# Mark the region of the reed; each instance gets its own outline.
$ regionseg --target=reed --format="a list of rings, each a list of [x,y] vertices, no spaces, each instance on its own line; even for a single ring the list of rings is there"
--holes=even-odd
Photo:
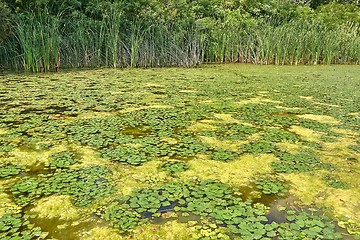
[[[52,16],[46,12],[30,13],[21,15],[16,21],[12,35],[0,43],[0,66],[4,68],[16,68],[35,72],[56,70],[61,63],[61,67],[111,67],[116,68],[129,67],[194,66],[204,63],[242,62],[260,64],[276,64],[280,65],[289,64],[358,64],[360,60],[360,29],[358,25],[340,26],[336,28],[329,28],[316,21],[306,21],[294,20],[284,23],[277,23],[265,21],[250,26],[242,22],[230,21],[223,24],[214,24],[205,28],[196,24],[179,24],[169,23],[155,24],[144,21],[130,22],[125,21],[121,13],[114,8],[101,20],[94,20],[82,15],[77,16],[73,21],[66,22],[61,16]]]

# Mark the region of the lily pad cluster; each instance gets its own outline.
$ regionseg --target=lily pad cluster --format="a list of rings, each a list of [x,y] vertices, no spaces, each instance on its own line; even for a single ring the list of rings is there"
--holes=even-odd
[[[243,145],[240,147],[240,151],[243,152],[247,153],[260,154],[266,154],[273,153],[277,151],[277,149],[274,143],[270,141],[255,141]]]
[[[106,221],[110,222],[111,226],[123,232],[127,232],[133,229],[137,226],[141,224],[142,220],[141,221],[141,216],[138,212],[129,210],[116,203],[114,203],[107,207],[105,212],[98,209],[97,214],[102,216]]]
[[[168,161],[161,165],[161,170],[162,170],[171,175],[172,175],[183,172],[189,169],[190,168],[188,164],[186,162],[180,161]]]
[[[0,152],[9,152],[13,150],[16,146],[17,145],[13,143],[8,141],[0,140]]]
[[[68,168],[72,165],[78,162],[78,161],[75,157],[75,153],[70,151],[65,151],[57,153],[51,155],[50,158],[51,159],[49,165],[50,169],[54,170],[55,169],[59,168],[64,169]]]
[[[139,148],[123,146],[120,146],[113,149],[109,149],[107,148],[103,150],[102,151],[102,157],[110,159],[110,160],[128,164],[133,165],[140,165],[148,161],[149,161],[149,157],[143,152]]]
[[[335,175],[325,174],[323,177],[323,179],[327,185],[333,188],[344,189],[348,187],[348,185],[339,179],[339,177]]]
[[[256,181],[255,182],[256,188],[260,190],[263,194],[271,195],[272,194],[280,196],[284,196],[288,191],[288,184],[286,184],[276,179],[269,178],[265,178],[263,179],[259,179]]]
[[[106,175],[110,174],[110,171],[103,167],[93,166],[88,168],[65,170],[52,174],[40,175],[36,177],[27,177],[17,181],[11,186],[11,191],[15,198],[15,202],[20,205],[25,206],[33,202],[34,200],[43,196],[55,194],[66,195],[72,196],[75,206],[85,206],[90,204],[94,200],[110,195],[112,191],[112,187],[109,181],[106,177]]]
[[[45,239],[49,233],[42,231],[40,227],[33,226],[29,220],[31,216],[24,214],[17,213],[19,214],[8,215],[4,215],[0,217],[0,238],[4,240],[9,240],[22,239],[26,240],[39,239]]]
[[[288,222],[281,224],[281,228],[277,230],[280,239],[315,239],[319,238],[324,239],[342,239],[345,237],[339,232],[335,232],[335,223],[328,217],[324,215],[318,214],[314,214],[314,212],[310,212],[304,211],[298,212],[294,210],[287,210],[286,213]]]
[[[225,161],[229,161],[235,159],[238,155],[237,153],[229,150],[214,150],[211,154],[211,159],[214,160]]]
[[[195,235],[199,238],[210,239],[222,236],[223,239],[229,239],[239,237],[242,239],[272,239],[276,237],[280,239],[311,239],[315,238],[328,239],[336,239],[343,236],[335,231],[334,219],[315,213],[310,214],[303,210],[296,211],[288,210],[285,214],[287,221],[277,222],[269,219],[267,216],[269,208],[259,202],[255,204],[249,200],[244,201],[239,190],[221,182],[210,180],[205,181],[194,181],[186,183],[177,181],[162,184],[152,188],[137,189],[130,195],[121,196],[119,200],[99,209],[96,213],[111,223],[111,225],[123,232],[128,232],[145,222],[163,216],[165,212],[173,213],[171,215],[173,220],[181,216],[186,216],[190,214],[201,216],[196,227],[198,231]]]
[[[276,156],[280,159],[279,160],[273,163],[273,167],[276,172],[286,173],[299,172],[307,172],[311,171],[315,169],[320,169],[325,167],[329,167],[321,162],[319,158],[313,155],[306,154],[302,153],[297,154],[293,154],[282,152],[277,152]]]
[[[295,134],[288,131],[282,129],[272,128],[267,128],[264,132],[262,139],[266,141],[273,142],[288,142],[295,143],[300,141],[299,137]]]
[[[25,170],[25,167],[21,165],[18,165],[9,164],[1,166],[0,167],[0,178],[5,178],[20,174],[21,172]]]
[[[215,125],[217,126],[216,130],[212,131],[205,131],[200,133],[200,135],[204,136],[215,137],[221,140],[226,140],[235,141],[244,140],[248,139],[248,137],[260,131],[258,128],[241,124],[231,123],[233,124],[219,124]]]

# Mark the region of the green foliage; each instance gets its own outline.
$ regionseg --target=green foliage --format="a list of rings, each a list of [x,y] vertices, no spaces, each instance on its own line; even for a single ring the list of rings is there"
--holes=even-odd
[[[211,157],[212,160],[229,161],[234,159],[237,155],[237,154],[231,151],[227,150],[216,150],[212,152]]]
[[[36,14],[26,13],[22,15],[18,16],[18,20],[15,29],[15,35],[20,45],[19,54],[21,57],[22,68],[27,71],[40,72],[52,70],[56,70],[59,66],[60,43],[61,37],[59,33],[59,23],[60,21],[58,17],[50,15],[47,11]]]
[[[245,239],[260,239],[277,237],[298,239],[299,235],[303,239],[321,238],[330,239],[335,239],[343,237],[340,233],[336,232],[333,219],[321,215],[315,212],[309,213],[302,211],[287,210],[285,213],[286,221],[279,223],[272,221],[271,223],[267,217],[268,208],[259,203],[254,204],[250,201],[244,201],[240,198],[241,194],[238,190],[220,182],[210,180],[206,181],[195,181],[186,183],[178,182],[171,182],[163,184],[150,188],[137,189],[130,195],[120,197],[119,201],[113,203],[108,206],[97,211],[98,215],[107,220],[115,227],[124,232],[129,231],[142,223],[144,218],[148,218],[153,219],[162,215],[160,213],[175,212],[174,217],[186,215],[191,213],[201,216],[201,224],[194,228],[198,230],[195,234],[199,239],[203,237],[229,239],[229,236]],[[266,184],[260,184],[262,187]]]
[[[187,163],[179,161],[170,161],[163,164],[162,164],[160,168],[167,173],[171,175],[172,175],[183,172],[189,169],[189,165]]]
[[[13,150],[16,146],[15,144],[8,141],[0,140],[0,152],[9,152]]]
[[[0,48],[0,65],[37,72],[57,70],[61,65],[65,67],[97,67],[101,66],[114,67],[196,66],[205,62],[239,62],[269,64],[302,64],[359,63],[359,54],[356,50],[359,45],[358,23],[359,25],[359,7],[354,4],[345,4],[333,2],[321,6],[314,10],[307,6],[287,0],[247,1],[190,1],[176,1],[140,0],[128,2],[124,1],[93,1],[71,0],[57,2],[52,0],[20,1],[8,0],[9,5],[15,14],[14,24],[9,24],[9,10],[2,1],[0,7],[2,13],[0,17],[4,41]],[[320,4],[312,2],[314,8]],[[14,34],[7,34],[11,28]]]
[[[276,147],[275,146],[272,142],[268,141],[261,141],[257,142],[253,142],[246,144],[242,145],[240,149],[243,152],[258,154],[262,154],[271,153],[276,151]]]
[[[0,178],[6,178],[12,176],[17,175],[25,169],[24,167],[20,165],[15,165],[10,164],[6,165],[0,166]]]
[[[256,188],[260,190],[261,190],[262,193],[267,194],[273,194],[281,196],[284,196],[288,191],[288,185],[278,180],[269,178],[270,179],[265,178],[264,179],[260,179],[256,181],[255,180]]]
[[[4,240],[22,239],[26,240],[37,239],[45,239],[48,233],[42,231],[40,227],[33,227],[29,220],[30,216],[25,214],[25,215],[20,214],[8,215],[7,214],[0,217],[0,238]]]
[[[350,145],[352,146],[348,146],[348,148],[358,153],[360,153],[360,145]]]
[[[225,125],[221,125],[215,132],[202,134],[202,135],[207,134],[210,136],[215,136],[221,139],[222,140],[246,140],[249,136],[258,132],[259,132],[259,129],[249,126],[238,124],[227,124]]]
[[[118,229],[122,231],[122,232],[126,232],[132,229],[141,223],[140,222],[141,215],[136,212],[125,209],[120,206],[116,205],[118,204],[114,204],[109,207],[102,213],[100,211],[100,215],[102,215],[105,220],[110,222],[113,227]]]
[[[5,38],[6,38],[9,33],[10,22],[11,14],[6,3],[5,2],[1,0],[0,3],[0,45]]]
[[[295,172],[308,172],[313,170],[322,168],[326,167],[326,165],[321,163],[321,162],[317,157],[313,155],[303,154],[296,154],[284,153],[278,152],[277,156],[280,160],[273,163],[273,167],[277,173],[278,172],[288,173]]]
[[[300,141],[299,137],[293,133],[280,129],[273,128],[269,128],[265,130],[263,137],[264,140],[270,142],[290,142],[295,143]]]
[[[51,159],[50,162],[49,166],[51,167],[49,168],[53,170],[59,168],[65,169],[63,168],[68,168],[72,165],[78,162],[75,158],[75,154],[72,152],[68,151],[64,151],[62,152],[56,153],[51,155],[50,158]]]
[[[135,148],[131,147],[118,147],[114,149],[104,149],[102,152],[102,156],[111,160],[129,164],[132,165],[140,165],[148,161],[149,159],[150,158],[145,155],[145,153],[141,152],[140,149]]]
[[[336,27],[350,23],[355,24],[360,24],[360,7],[359,7],[354,4],[349,4],[337,3],[333,1],[333,2],[321,6],[316,9],[317,15],[317,16],[321,21],[325,22],[326,25],[332,27]]]
[[[94,200],[103,197],[107,196],[111,193],[112,188],[109,182],[105,177],[110,171],[103,167],[92,166],[88,168],[69,170],[64,170],[53,174],[41,175],[37,177],[27,177],[17,181],[11,186],[11,193],[16,196],[15,200],[17,204],[25,206],[29,204],[34,200],[42,196],[57,193],[55,194],[69,195],[73,197],[75,205],[80,207],[88,205]]]
[[[325,174],[323,177],[323,179],[326,183],[329,186],[334,188],[338,188],[343,189],[348,187],[349,186],[340,180],[338,178],[336,175]]]
[[[297,212],[294,210],[287,210],[287,219],[290,223],[284,223],[278,231],[279,236],[284,238],[301,239],[313,239],[321,236],[325,239],[342,239],[344,236],[340,233],[334,231],[335,225],[328,217],[306,212]]]

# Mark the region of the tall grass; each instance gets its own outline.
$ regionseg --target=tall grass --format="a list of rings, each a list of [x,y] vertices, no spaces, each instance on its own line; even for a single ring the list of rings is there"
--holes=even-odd
[[[113,9],[101,20],[92,20],[82,15],[77,16],[73,21],[67,22],[59,16],[52,16],[44,12],[22,15],[16,22],[12,35],[0,44],[0,66],[7,68],[16,68],[34,72],[55,70],[59,67],[75,67],[111,67],[116,68],[127,67],[194,66],[203,63],[243,62],[261,64],[332,64],[336,63],[345,64],[360,64],[360,27],[355,25],[343,26],[336,28],[329,28],[315,21],[292,21],[281,24],[266,22],[249,27],[242,23],[214,25],[210,28],[202,28],[195,24],[180,25],[168,24],[152,24],[144,22],[124,22],[121,13]]]
[[[36,72],[43,71],[47,71],[58,68],[59,60],[59,49],[61,40],[61,36],[58,31],[59,27],[59,17],[55,17],[43,12],[44,13],[22,15],[15,28],[15,34],[18,45],[19,45],[18,52],[21,61],[21,65],[24,70]]]

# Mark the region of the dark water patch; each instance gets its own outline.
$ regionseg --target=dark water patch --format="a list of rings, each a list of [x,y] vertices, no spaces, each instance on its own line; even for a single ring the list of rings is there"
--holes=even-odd
[[[199,223],[200,223],[201,219],[201,217],[202,216],[191,213],[183,212],[179,212],[177,221],[181,223],[186,223],[191,221],[195,221]]]
[[[150,93],[154,94],[159,95],[164,95],[167,93],[164,91],[153,91]]]
[[[298,201],[298,199],[292,196],[287,196],[289,197],[274,200],[269,204],[270,208],[269,212],[266,216],[268,219],[268,223],[274,222],[279,223],[283,223],[288,221],[286,218],[287,214],[285,213],[287,212],[282,209],[294,209],[300,210],[300,207],[296,207],[295,201]]]
[[[19,114],[23,115],[32,114],[44,113],[53,114],[61,114],[67,111],[70,111],[71,109],[69,107],[65,106],[51,105],[53,106],[46,106],[42,108],[29,108],[21,111]]]
[[[147,136],[151,134],[151,130],[150,126],[142,125],[140,126],[132,127],[128,127],[123,130],[122,131],[123,134],[130,135],[134,137],[135,138],[139,138]]]
[[[50,173],[50,169],[47,167],[46,167],[44,163],[39,163],[41,164],[34,165],[29,168],[29,172],[27,172],[31,175],[47,174]]]
[[[358,160],[357,159],[353,157],[348,157],[350,158],[345,158],[345,161],[352,163],[357,163],[360,161]]]
[[[43,142],[26,142],[20,145],[19,146],[19,150],[27,152],[39,152],[47,150],[52,147],[52,145],[51,143]],[[24,136],[31,137],[30,135],[26,135]]]
[[[286,112],[279,112],[275,113],[269,115],[271,116],[276,116],[287,117],[294,118],[292,117],[297,117],[298,113]]]
[[[76,240],[76,239],[80,239],[82,233],[87,232],[96,227],[106,226],[106,223],[98,218],[92,217],[87,219],[65,220],[58,218],[46,218],[36,217],[31,219],[29,221],[37,226],[41,227],[42,231],[48,232],[48,238]]]

